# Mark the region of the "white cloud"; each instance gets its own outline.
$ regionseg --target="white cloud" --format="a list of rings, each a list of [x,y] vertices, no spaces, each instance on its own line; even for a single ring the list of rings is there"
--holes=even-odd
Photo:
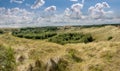
[[[43,0],[36,0],[32,6],[31,5],[31,9],[36,9],[44,5],[45,3],[45,1]]]
[[[3,14],[4,13],[6,9],[3,7],[1,7],[0,10],[0,14]]]
[[[66,8],[64,12],[65,17],[66,16],[70,16],[70,11],[72,11],[68,8]]]
[[[22,4],[24,0],[10,0],[11,4],[13,2],[21,4],[21,2]]]
[[[49,6],[51,7],[48,7],[43,11],[50,12],[56,11],[56,6]]]
[[[71,7],[71,12],[72,10],[71,16],[77,18],[81,18],[82,13],[81,10],[83,8],[83,4],[77,3],[75,5],[74,3]]]
[[[106,15],[107,14],[111,14],[113,12],[111,11],[107,11],[103,10],[106,8],[110,8],[109,4],[105,2],[101,2],[103,3],[98,3],[94,6],[89,7],[88,12],[89,10],[90,16],[91,18],[98,19],[104,18]]]
[[[77,3],[75,5],[74,3],[71,7],[71,9],[76,9],[74,8],[81,9],[83,8],[83,4]]]
[[[81,10],[83,9],[84,4],[78,3],[74,3],[76,4],[71,5],[71,8],[66,8],[64,12],[64,15],[70,18],[75,19],[84,19],[88,17],[83,15]],[[83,1],[83,3],[84,3],[84,2]]]
[[[86,25],[90,24],[88,25],[94,24],[115,23],[119,23],[120,21],[120,17],[113,17],[113,11],[106,9],[104,8],[110,8],[109,4],[105,2],[99,3],[98,3],[94,6],[89,7],[89,14],[85,15],[81,13],[83,13],[82,11],[84,4],[84,0],[82,0],[82,3],[76,3],[72,5],[71,6],[71,7],[65,9],[64,14],[55,14],[56,10],[56,6],[50,6],[44,9],[44,13],[40,11],[41,12],[35,12],[37,13],[27,11],[26,9],[15,8],[7,9],[3,7],[4,8],[0,8],[0,27],[4,26],[8,27],[6,26],[11,26],[11,27],[15,26],[19,27],[32,26],[45,26],[60,25],[58,26],[65,25]],[[44,5],[45,1],[43,0],[36,0],[34,4],[30,7],[33,9],[36,9]],[[30,6],[29,4],[28,6]]]
[[[46,16],[47,17],[55,16],[56,6],[50,6],[44,9]]]
[[[20,25],[20,23],[24,23],[24,24],[29,22],[32,21],[32,17],[33,13],[26,11],[25,9],[13,8],[10,9],[0,8],[1,12],[0,10],[0,26],[2,23],[2,25],[6,24],[10,25],[11,24],[16,24],[17,26],[18,22]]]

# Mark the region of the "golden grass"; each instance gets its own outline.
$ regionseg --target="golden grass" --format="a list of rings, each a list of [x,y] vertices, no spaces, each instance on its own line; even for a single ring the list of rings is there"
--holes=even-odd
[[[54,43],[48,42],[45,40],[35,40],[20,38],[15,37],[10,34],[4,34],[0,35],[0,44],[7,46],[9,46],[13,48],[16,52],[16,57],[19,55],[23,55],[27,58],[26,59],[22,65],[24,65],[21,67],[28,65],[28,64],[33,62],[38,59],[39,59],[45,62],[45,63],[51,58],[64,58],[68,59],[65,57],[69,54],[67,50],[69,49],[73,49],[77,51],[77,53],[74,53],[78,56],[76,57],[82,58],[83,61],[81,62],[70,61],[72,60],[68,58],[69,64],[68,66],[69,70],[70,71],[119,71],[120,69],[120,36],[119,38],[120,32],[120,28],[113,26],[106,26],[104,27],[99,27],[101,28],[96,27],[86,28],[82,28],[76,29],[78,28],[74,28],[67,30],[63,31],[66,32],[78,32],[91,33],[94,37],[95,41],[90,43],[84,44],[85,43],[81,43],[71,44],[61,45]],[[113,39],[109,41],[106,39],[110,36],[114,37],[113,38]],[[18,69],[20,67],[20,65],[18,65]],[[20,70],[16,70],[18,71]]]

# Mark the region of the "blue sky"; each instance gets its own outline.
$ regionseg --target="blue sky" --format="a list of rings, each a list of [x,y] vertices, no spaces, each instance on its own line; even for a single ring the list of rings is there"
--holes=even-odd
[[[3,14],[3,13],[0,14],[0,18],[8,21],[8,22],[4,22],[4,21],[0,22],[0,26],[2,24],[10,22],[20,24],[24,22],[26,23],[26,20],[24,20],[20,18],[23,18],[23,16],[27,19],[29,20],[27,21],[28,24],[32,22],[32,23],[39,23],[39,25],[41,25],[41,23],[43,23],[45,21],[46,22],[46,19],[47,21],[50,21],[51,23],[60,22],[61,23],[61,21],[63,21],[63,18],[62,17],[66,17],[66,18],[64,18],[64,19],[66,19],[65,23],[69,20],[73,23],[74,22],[74,23],[86,23],[87,20],[89,19],[91,23],[94,22],[95,25],[95,22],[99,22],[99,23],[108,23],[111,22],[108,18],[112,18],[113,21],[112,21],[112,23],[114,23],[114,21],[116,21],[116,18],[117,18],[117,22],[115,22],[116,23],[120,22],[118,18],[120,18],[120,15],[119,12],[120,12],[120,9],[119,8],[120,8],[120,0],[86,0],[84,1],[84,4],[82,4],[82,0],[78,0],[78,1],[70,1],[70,0],[0,0],[0,8],[5,8],[6,13]],[[99,10],[100,9],[95,7],[95,5],[97,5],[97,3],[101,3],[99,4],[99,7],[103,6],[103,2],[105,2],[106,5],[110,6],[110,8],[109,7],[104,7],[101,10]],[[12,9],[14,9],[14,8],[18,8],[17,10],[19,10],[19,13],[23,14],[23,15],[18,16],[18,11],[17,11],[17,14],[14,14],[15,12],[13,14]],[[64,12],[65,12],[66,8],[69,8],[70,11],[67,11],[67,13],[69,12],[69,17],[68,16],[67,17],[66,16],[64,16]],[[73,5],[79,5],[79,9],[78,8],[75,8],[73,9],[71,8]],[[17,17],[18,19],[20,19],[19,21],[21,22],[16,22],[14,21],[14,17]],[[53,20],[52,18],[56,18],[56,20],[58,20],[58,17],[60,19],[59,21],[54,21],[54,22],[53,21],[51,22],[51,20]],[[88,10],[90,9],[90,7],[92,7],[93,6],[94,9],[91,10],[92,11],[90,14]],[[41,4],[41,6],[38,5],[36,4],[35,5],[36,1],[39,1],[40,4]],[[48,12],[46,12],[44,11],[47,7],[49,10],[47,10]],[[25,15],[25,13],[33,13],[29,15]],[[45,15],[45,18],[43,18],[41,17],[41,15]],[[54,13],[51,14],[48,14],[49,12],[53,12],[54,11]],[[10,20],[8,20],[10,16],[10,18],[13,18],[13,19]],[[76,20],[77,17],[78,22],[73,21]],[[104,20],[105,22],[102,22],[100,20]],[[38,22],[36,22],[36,20],[35,19],[38,19]],[[10,8],[10,14],[8,14]],[[3,9],[0,10],[2,13]],[[51,9],[54,8],[54,10],[50,10]],[[84,20],[83,22],[81,22],[81,20]],[[80,6],[80,5],[83,5],[83,6]],[[32,6],[35,6],[32,8]],[[79,15],[79,16],[76,16],[76,15]],[[97,19],[98,21],[95,21]],[[22,10],[24,9],[25,11]],[[21,3],[19,3],[20,1]],[[42,4],[41,2],[43,2]],[[9,24],[6,24],[9,25]],[[69,25],[69,24],[66,24]],[[21,12],[22,11],[22,13]],[[23,13],[23,12],[25,12]],[[78,12],[80,12],[78,13]],[[96,12],[98,12],[96,13]],[[73,15],[71,16],[71,15]],[[103,15],[101,16],[101,15]],[[8,16],[6,17],[6,16]],[[48,16],[46,17],[46,16]],[[93,18],[91,19],[91,18]],[[43,21],[43,20],[45,20]],[[29,21],[29,23],[28,22]],[[17,1],[17,2],[16,2]],[[45,3],[44,2],[45,2]],[[80,8],[81,7],[81,8]],[[77,10],[76,10],[77,9]],[[7,14],[6,13],[7,13]],[[54,14],[54,15],[53,15]],[[29,19],[28,18],[29,18]],[[42,19],[41,18],[42,18]],[[114,20],[113,19],[114,19]],[[60,21],[61,20],[61,21]],[[86,21],[85,20],[86,20]],[[42,22],[41,21],[42,21]],[[80,21],[80,22],[79,21]],[[87,22],[88,23],[88,22]],[[79,25],[79,24],[78,25]]]
[[[120,12],[120,8],[119,10],[120,6],[120,0],[85,0],[85,4],[83,10],[83,11],[87,12],[87,9],[92,5],[94,5],[99,2],[105,2],[109,3],[110,7],[111,5],[111,10],[113,10],[117,13]],[[40,8],[36,10],[36,11],[44,9],[44,7],[47,7],[53,5],[57,6],[58,10],[59,11],[63,10],[62,11],[67,7],[69,7],[73,4],[78,2],[73,2],[69,0],[44,0],[47,2],[44,4],[45,5]],[[0,7],[11,8],[17,7],[26,9],[30,9],[30,7],[28,6],[26,6],[26,4],[30,5],[34,4],[34,1],[36,0],[25,0],[22,4],[14,3],[10,3],[10,0],[0,0]],[[79,0],[77,1],[81,3],[82,0]]]

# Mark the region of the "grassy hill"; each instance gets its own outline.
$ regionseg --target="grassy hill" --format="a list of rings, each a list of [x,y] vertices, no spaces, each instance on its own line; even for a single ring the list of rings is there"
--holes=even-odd
[[[106,26],[95,27],[97,26],[89,27],[80,27],[74,26],[56,27],[30,28],[10,29],[0,29],[0,71],[119,71],[120,69],[120,36],[119,38],[120,32],[120,28],[119,26],[105,25]],[[81,42],[77,42],[82,39],[83,36],[85,41],[89,37],[85,35],[89,34],[92,38],[92,41],[88,42],[89,43]],[[59,40],[62,42],[66,42],[65,43],[64,45],[56,42],[50,41],[49,42],[50,39]],[[3,60],[2,62],[3,58],[5,58],[4,63]],[[62,39],[68,39],[66,40],[60,40]],[[35,38],[36,36],[40,38]],[[74,41],[78,41],[76,42],[74,44]],[[82,35],[82,37],[78,36],[81,35]],[[68,36],[72,34],[72,36]],[[30,38],[26,38],[26,36],[28,37]],[[9,50],[9,53],[5,53],[8,52]],[[62,37],[60,36],[61,34],[62,36]],[[8,56],[5,55],[8,54]],[[21,36],[23,37],[18,37]],[[44,35],[44,39],[43,37]]]

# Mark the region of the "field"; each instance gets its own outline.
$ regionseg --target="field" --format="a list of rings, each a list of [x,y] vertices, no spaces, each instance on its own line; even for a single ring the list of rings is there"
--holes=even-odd
[[[6,28],[0,29],[0,71],[120,71],[120,26],[118,25],[106,25],[102,26],[90,26],[86,27],[78,26],[73,26],[53,27],[46,27],[38,28],[40,27],[30,28]]]

